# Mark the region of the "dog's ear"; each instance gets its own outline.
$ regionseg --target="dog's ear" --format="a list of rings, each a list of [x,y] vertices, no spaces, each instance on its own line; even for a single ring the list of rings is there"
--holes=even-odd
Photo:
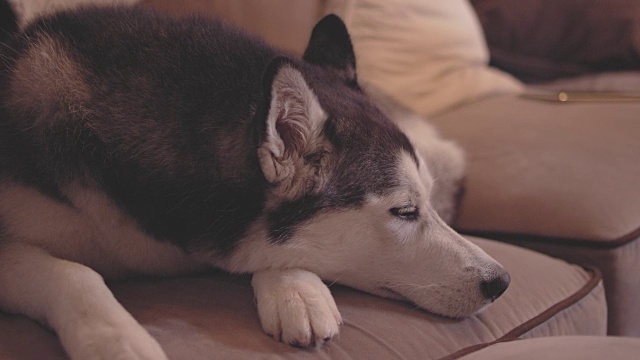
[[[359,89],[357,80],[355,55],[350,37],[344,22],[337,15],[331,14],[321,19],[313,29],[309,43],[304,53],[303,58],[307,62],[323,66],[331,67],[339,73],[350,87]]]
[[[323,136],[323,127],[327,116],[321,107],[317,98],[307,83],[297,65],[285,57],[278,57],[269,65],[264,78],[267,109],[262,138],[258,153],[261,168],[265,178],[275,189],[280,196],[291,199],[312,191],[323,183],[323,173],[320,168],[327,150],[328,143]]]

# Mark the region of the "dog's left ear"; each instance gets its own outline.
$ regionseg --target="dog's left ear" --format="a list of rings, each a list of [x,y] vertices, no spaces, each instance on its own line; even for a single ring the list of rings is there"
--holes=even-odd
[[[292,60],[285,57],[278,57],[272,61],[264,75],[264,80],[267,109],[266,120],[263,124],[262,141],[258,149],[258,155],[263,175],[281,197],[288,199],[294,199],[323,185],[324,177],[321,166],[327,152],[323,129],[327,116],[305,79],[300,69]]]
[[[331,14],[321,19],[313,29],[309,43],[304,53],[303,58],[307,62],[332,68],[337,71],[344,79],[347,84],[352,88],[359,89],[357,80],[355,56],[350,36],[344,23],[338,16]]]

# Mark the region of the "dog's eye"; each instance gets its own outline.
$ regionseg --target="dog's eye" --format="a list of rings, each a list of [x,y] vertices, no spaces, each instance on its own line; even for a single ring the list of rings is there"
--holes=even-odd
[[[392,215],[398,218],[403,220],[412,221],[417,219],[419,215],[419,209],[415,206],[407,206],[405,207],[391,208],[389,211]]]

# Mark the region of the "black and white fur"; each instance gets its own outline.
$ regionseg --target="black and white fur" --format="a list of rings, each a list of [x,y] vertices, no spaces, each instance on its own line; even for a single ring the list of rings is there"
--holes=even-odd
[[[473,314],[492,302],[508,287],[508,275],[502,267],[476,246],[459,236],[438,216],[430,201],[435,184],[430,170],[407,137],[364,95],[357,81],[353,51],[345,27],[336,16],[327,16],[316,26],[303,59],[287,55],[218,22],[196,17],[180,20],[140,9],[121,7],[63,12],[35,21],[3,47],[0,85],[0,309],[26,315],[53,328],[72,359],[166,359],[160,346],[113,297],[103,280],[138,275],[176,275],[214,266],[235,273],[251,273],[262,328],[278,340],[297,346],[317,346],[337,335],[342,318],[324,281],[335,281],[382,296],[410,301],[433,313],[456,318]]]

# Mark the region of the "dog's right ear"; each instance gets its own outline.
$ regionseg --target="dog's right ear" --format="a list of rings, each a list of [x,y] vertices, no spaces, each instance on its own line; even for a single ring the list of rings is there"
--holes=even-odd
[[[267,108],[261,143],[258,149],[259,162],[265,178],[283,198],[292,199],[309,192],[322,183],[320,167],[326,144],[322,132],[323,126],[327,117],[316,96],[312,91],[298,66],[286,57],[278,57],[272,61],[264,75],[265,93]]]

